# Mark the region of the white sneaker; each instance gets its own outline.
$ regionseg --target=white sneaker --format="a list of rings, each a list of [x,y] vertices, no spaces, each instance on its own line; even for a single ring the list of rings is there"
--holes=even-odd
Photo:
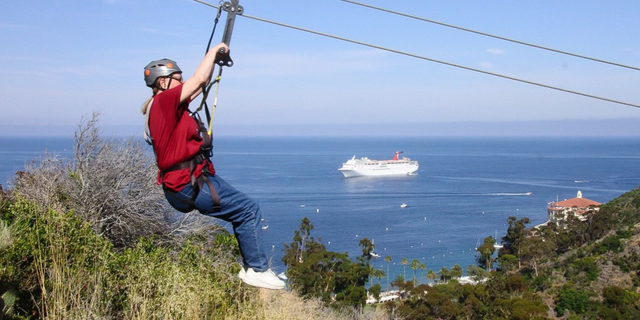
[[[241,280],[247,284],[252,286],[270,289],[279,290],[285,288],[285,282],[276,276],[276,274],[270,269],[263,272],[256,272],[251,268],[247,268],[247,271],[243,268],[238,275]]]

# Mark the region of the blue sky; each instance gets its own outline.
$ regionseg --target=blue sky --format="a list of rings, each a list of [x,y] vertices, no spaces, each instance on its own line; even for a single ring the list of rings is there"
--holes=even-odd
[[[437,134],[448,130],[467,135],[482,134],[484,128],[504,125],[511,129],[498,134],[518,134],[519,122],[535,135],[551,128],[560,135],[566,123],[623,123],[614,134],[640,135],[640,109],[542,88],[260,22],[238,16],[230,49],[236,65],[224,71],[214,120],[216,134],[323,134],[370,134],[395,132]],[[101,112],[101,125],[122,134],[141,133],[143,119],[138,109],[150,93],[143,80],[143,67],[152,60],[168,57],[177,61],[187,77],[193,73],[205,50],[217,10],[191,0],[45,0],[4,2],[0,15],[0,58],[3,63],[0,96],[0,135],[71,133],[82,117],[96,110]],[[540,50],[366,8],[337,0],[241,0],[245,14],[482,70],[640,105],[640,71],[627,69]],[[459,1],[361,0],[365,3],[441,22],[640,68],[640,2],[635,0],[607,1]],[[225,25],[222,18],[213,41],[218,43]],[[581,125],[567,125],[566,134]]]

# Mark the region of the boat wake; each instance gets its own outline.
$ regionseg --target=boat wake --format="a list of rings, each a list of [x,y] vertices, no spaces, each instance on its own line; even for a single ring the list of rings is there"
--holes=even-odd
[[[532,195],[532,192],[528,192],[524,193],[491,193],[487,195],[496,196],[528,196]]]

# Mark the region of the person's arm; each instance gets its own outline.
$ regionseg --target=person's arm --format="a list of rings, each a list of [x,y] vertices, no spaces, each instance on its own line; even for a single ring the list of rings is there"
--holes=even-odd
[[[208,85],[211,79],[217,57],[221,48],[224,48],[227,55],[229,50],[228,45],[221,43],[209,50],[192,77],[186,80],[183,85],[180,98],[180,103],[182,103],[197,96],[202,91],[202,87]]]

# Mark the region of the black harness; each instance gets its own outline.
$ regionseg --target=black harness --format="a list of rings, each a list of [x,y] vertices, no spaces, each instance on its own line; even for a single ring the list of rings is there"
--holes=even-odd
[[[213,212],[220,212],[221,209],[219,196],[212,182],[206,177],[213,175],[208,169],[208,163],[211,163],[210,158],[212,154],[212,138],[208,133],[204,124],[197,113],[194,113],[190,116],[195,120],[198,125],[198,129],[203,140],[200,150],[192,159],[175,165],[165,170],[161,171],[161,178],[169,172],[174,171],[188,169],[190,170],[190,182],[193,189],[193,193],[191,199],[185,199],[177,196],[176,192],[166,187],[163,182],[163,188],[166,194],[176,200],[188,206],[191,210],[179,210],[185,212],[192,211],[195,207],[195,200],[199,193],[205,183],[208,185],[213,205]],[[194,172],[197,165],[204,163],[201,174],[196,177]]]
[[[172,190],[163,185],[166,195],[188,206],[189,210],[178,210],[184,212],[189,212],[195,209],[195,200],[203,186],[206,182],[209,188],[213,205],[214,212],[219,212],[221,209],[219,196],[213,184],[206,176],[214,176],[208,170],[208,164],[212,155],[212,135],[211,131],[212,123],[212,116],[209,111],[206,101],[210,88],[214,83],[219,84],[223,66],[230,67],[234,64],[228,52],[221,48],[220,57],[216,62],[219,66],[219,70],[218,77],[207,86],[203,86],[202,91],[203,97],[199,108],[190,116],[196,121],[200,135],[203,139],[203,142],[198,153],[190,160],[180,163],[160,172],[161,178],[170,171],[183,170],[189,168],[190,172],[190,182],[193,189],[193,193],[191,199],[185,199],[180,197]],[[242,15],[243,11],[243,7],[239,5],[239,0],[231,0],[225,2],[219,7],[215,22],[207,48],[205,53],[209,51],[211,43],[220,15],[223,10],[227,12],[227,17],[222,42],[229,46],[236,15]],[[145,140],[152,145],[152,139],[148,127],[148,116],[151,110],[147,110]],[[209,131],[200,118],[197,112],[203,108],[204,107],[209,127]],[[201,175],[196,177],[194,173],[197,166],[204,163]],[[214,103],[212,110],[216,107]]]

